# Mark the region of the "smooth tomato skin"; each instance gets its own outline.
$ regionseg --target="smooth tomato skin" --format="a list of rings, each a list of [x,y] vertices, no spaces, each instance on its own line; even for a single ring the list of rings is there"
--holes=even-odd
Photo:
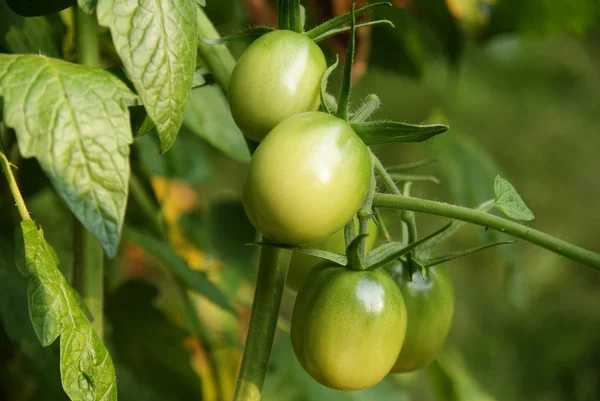
[[[318,382],[330,388],[341,390],[361,390],[374,385],[386,376],[394,364],[403,343],[407,324],[406,310],[402,296],[397,286],[388,274],[382,270],[368,271],[356,271],[328,263],[323,263],[312,269],[308,275],[297,296],[291,323],[291,339],[295,353],[301,365]]]
[[[427,269],[426,277],[419,271],[412,274],[412,280],[408,280],[408,273],[403,263],[398,261],[388,265],[385,269],[397,283],[403,295],[407,310],[408,324],[404,344],[391,373],[401,373],[414,371],[424,367],[433,361],[443,346],[450,330],[454,313],[454,291],[449,275],[443,267],[435,266]]]
[[[317,257],[297,252],[293,252],[290,262],[289,268],[286,280],[286,286],[297,293],[312,268],[322,260]],[[339,254],[345,254],[345,245],[344,230],[343,228],[332,235],[323,239],[306,245],[307,247],[319,249]],[[368,231],[369,235],[366,240],[366,251],[372,250],[377,239],[377,227],[374,220],[370,219],[368,226]],[[358,227],[358,218],[354,218],[355,227]]]
[[[228,92],[229,103],[234,120],[245,135],[256,142],[260,142],[268,132],[284,119],[303,112],[316,110],[320,104],[320,82],[327,65],[323,52],[313,41],[304,35],[286,30],[278,30],[263,35],[251,44],[240,58],[231,75]]]
[[[342,228],[355,214],[364,200],[370,183],[371,165],[369,150],[347,122],[323,112],[307,112],[288,118],[274,128],[260,144],[251,159],[242,194],[243,205],[250,221],[256,229],[269,239],[293,245],[307,244],[329,236]]]

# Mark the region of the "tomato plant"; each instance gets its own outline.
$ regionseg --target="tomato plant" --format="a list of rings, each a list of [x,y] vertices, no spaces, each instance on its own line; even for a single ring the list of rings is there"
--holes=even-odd
[[[406,309],[400,292],[392,279],[384,271],[357,271],[325,263],[317,266],[310,271],[297,296],[292,319],[291,338],[295,353],[302,366],[320,383],[329,387],[342,390],[359,390],[367,388],[377,383],[390,371],[403,344],[407,323]]]
[[[265,34],[251,44],[238,61],[231,75],[228,94],[232,114],[237,124],[245,135],[259,143],[268,132],[285,119],[299,113],[316,110],[320,103],[319,93],[321,78],[327,67],[323,53],[314,41],[302,34],[285,30],[280,30]]]
[[[398,261],[386,266],[386,270],[397,283],[403,295],[406,306],[408,323],[404,345],[392,370],[393,373],[402,373],[421,369],[434,360],[441,349],[450,330],[454,313],[454,294],[452,284],[448,275],[443,267],[437,266],[429,268],[424,276],[421,270],[410,273],[405,263]]]
[[[526,188],[525,199],[545,216],[561,216],[555,226],[562,238],[579,238],[585,246],[597,246],[582,230],[598,225],[595,199],[598,139],[588,134],[596,119],[597,74],[593,28],[600,10],[598,1],[556,2],[423,2],[370,2],[358,9],[347,0],[302,3],[298,0],[259,1],[149,0],[0,0],[0,213],[0,399],[11,401],[55,400],[238,401],[353,399],[357,395],[331,391],[323,386],[345,390],[366,389],[361,400],[415,399],[440,389],[440,400],[488,400],[509,385],[508,399],[598,399],[597,371],[598,349],[597,285],[590,276],[573,274],[563,262],[577,262],[600,271],[600,255],[537,230],[533,212],[483,149],[488,147],[508,161],[517,186]],[[500,244],[504,248],[486,261],[493,273],[465,262],[457,267],[455,292],[444,268],[454,260]],[[478,227],[460,241],[486,240],[477,247],[438,254],[434,251],[468,223]],[[570,259],[541,258],[532,250],[520,252],[508,235]],[[459,300],[452,342],[445,344],[454,314],[454,292]],[[408,124],[424,120],[450,120],[464,135],[440,123]],[[536,148],[543,157],[518,157],[520,149]],[[434,226],[437,217],[451,222],[425,235],[419,231]],[[431,192],[420,187],[430,183],[444,184],[444,190]],[[527,166],[537,164],[539,176],[527,175]],[[387,374],[418,371],[407,385],[406,375]],[[423,226],[419,213],[434,216]],[[284,294],[285,283],[300,292]],[[250,26],[226,37],[219,33]]]
[[[288,118],[275,127],[259,145],[250,163],[243,191],[243,203],[248,217],[257,230],[272,240],[290,244],[305,244],[319,240],[341,229],[355,214],[363,201],[369,187],[371,170],[369,150],[347,122],[323,112],[306,112]],[[350,170],[354,174],[344,174]]]

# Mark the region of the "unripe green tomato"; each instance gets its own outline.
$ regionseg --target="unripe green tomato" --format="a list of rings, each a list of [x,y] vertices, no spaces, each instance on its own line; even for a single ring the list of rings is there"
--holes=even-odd
[[[400,261],[388,265],[385,269],[397,283],[403,295],[407,311],[408,323],[405,341],[397,360],[391,372],[396,373],[411,372],[422,368],[434,360],[444,344],[450,330],[454,313],[454,296],[453,287],[449,275],[443,267],[437,266],[428,268],[424,278],[420,270],[414,273],[410,279],[406,266]]]
[[[321,259],[317,257],[298,252],[294,252],[291,259],[286,281],[286,286],[290,289],[297,292],[306,278],[309,272]],[[327,251],[339,254],[345,254],[345,241],[344,230],[343,228],[330,236],[318,241],[305,245],[308,247]],[[370,219],[368,225],[368,231],[369,235],[366,239],[366,251],[372,250],[377,238],[377,227],[374,220]],[[358,227],[358,220],[355,216],[354,221],[355,227]]]
[[[391,277],[384,270],[358,271],[328,263],[316,265],[309,273],[297,296],[291,323],[291,339],[295,353],[301,365],[318,382],[330,388],[341,390],[361,390],[374,385],[386,376],[394,364],[403,343],[407,324],[406,311],[402,295]]]
[[[284,243],[298,245],[317,241],[338,231],[354,216],[364,200],[370,183],[371,165],[369,150],[346,121],[323,112],[307,112],[290,117],[275,127],[260,144],[252,157],[244,186],[242,199],[244,208],[249,219],[256,229],[268,238]]]
[[[256,142],[260,142],[268,132],[285,119],[299,113],[316,110],[320,103],[320,85],[322,76],[328,67],[323,53],[316,43],[306,36],[289,30],[278,30],[263,35],[251,44],[240,58],[231,75],[228,92],[229,103],[234,120],[245,135]]]

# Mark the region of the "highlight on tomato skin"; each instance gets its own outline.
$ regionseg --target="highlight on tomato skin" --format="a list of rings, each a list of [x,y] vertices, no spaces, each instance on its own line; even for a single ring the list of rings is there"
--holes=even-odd
[[[320,104],[320,85],[322,77],[327,68],[326,60],[322,51],[316,43],[304,35],[286,30],[277,30],[266,34],[254,41],[240,58],[233,71],[229,82],[228,95],[232,115],[237,125],[246,136],[256,142],[260,142],[275,126],[285,119],[299,113],[317,110]]]
[[[322,260],[317,257],[299,252],[294,252],[291,258],[286,281],[287,288],[297,293],[312,268]],[[344,230],[343,228],[330,236],[306,245],[308,247],[327,251],[339,254],[345,254],[345,243]],[[366,251],[372,250],[377,240],[378,230],[374,220],[370,219],[368,225],[368,236],[366,240]],[[358,220],[355,216],[354,220],[355,226],[358,227]]]
[[[424,367],[434,360],[442,348],[451,328],[455,307],[453,286],[446,269],[442,266],[435,266],[428,268],[424,277],[420,270],[410,274],[405,263],[399,260],[388,265],[384,268],[395,281],[402,293],[406,306],[408,323],[404,344],[390,373],[403,373],[415,371]]]
[[[366,196],[370,184],[371,164],[369,149],[353,130],[348,122],[323,112],[306,112],[288,118],[274,128],[260,144],[251,159],[243,189],[242,199],[244,208],[249,219],[256,229],[269,239],[287,244],[302,245],[323,239],[341,229],[357,212]]]
[[[334,389],[351,391],[365,389],[374,385],[386,376],[394,364],[404,341],[407,323],[406,310],[402,296],[392,278],[384,270],[358,271],[328,263],[323,263],[314,267],[309,273],[297,296],[291,323],[291,337],[294,351],[302,367],[319,383]]]

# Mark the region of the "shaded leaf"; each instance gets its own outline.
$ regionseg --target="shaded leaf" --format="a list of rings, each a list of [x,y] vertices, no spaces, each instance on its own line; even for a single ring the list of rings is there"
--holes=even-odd
[[[233,159],[243,163],[248,163],[250,159],[250,155],[243,135],[235,123],[232,116],[225,96],[219,88],[211,86],[204,86],[192,91],[189,103],[186,109],[184,120],[185,124],[192,132],[205,140],[217,149]]]
[[[205,272],[196,271],[191,269],[185,260],[177,255],[168,244],[158,239],[147,233],[139,231],[127,225],[124,230],[124,237],[143,249],[149,254],[157,258],[187,286],[196,291],[224,309],[234,313],[236,313],[225,294],[213,283],[209,280]]]
[[[4,0],[0,0],[0,46],[10,53],[26,53],[37,54],[41,53],[51,57],[60,57],[60,31],[56,29],[57,23],[52,22],[57,19],[51,19],[44,17],[32,17],[28,18],[20,16],[11,10]]]
[[[430,267],[456,259],[476,253],[482,250],[500,245],[512,244],[517,241],[502,241],[483,245],[465,250],[453,252],[449,254],[443,255],[423,261],[421,264],[425,267]]]
[[[119,366],[118,375],[121,395],[125,389],[129,399],[145,400],[153,398],[157,400],[179,400],[202,399],[201,382],[191,366],[192,354],[185,346],[184,342],[191,334],[183,328],[177,326],[160,310],[154,306],[158,293],[157,288],[143,281],[127,281],[118,288],[107,298],[106,317],[112,328],[111,342],[114,348],[114,357]],[[132,388],[124,389],[121,380],[123,367],[125,371],[126,385],[139,389],[142,393],[132,394]]]
[[[323,250],[315,248],[310,248],[284,244],[268,242],[259,242],[255,243],[251,243],[251,245],[256,245],[260,246],[273,247],[292,250],[298,252],[308,255],[317,257],[321,259],[327,260],[333,262],[342,266],[346,266],[348,264],[346,256]]]
[[[322,24],[317,26],[306,32],[306,34],[309,38],[314,39],[319,37],[325,34],[330,30],[338,28],[343,25],[351,23],[353,16],[351,12],[338,16]],[[387,2],[381,2],[379,3],[371,4],[359,9],[354,10],[354,18],[358,17],[378,7],[387,6],[391,6],[391,3]]]
[[[496,200],[494,207],[500,210],[509,217],[517,220],[530,221],[534,219],[535,217],[531,210],[526,205],[513,186],[509,182],[498,175],[495,180],[494,187]]]
[[[349,27],[343,27],[339,28],[333,29],[313,39],[317,43],[322,41],[337,34],[350,31],[353,28]],[[383,24],[391,26],[393,28],[394,26],[392,22],[388,20],[374,20],[376,21],[371,21],[363,23],[356,24],[356,29],[363,27],[366,27],[375,25],[379,25]]]
[[[118,245],[128,193],[129,165],[129,145],[132,140],[127,109],[124,103],[133,101],[136,97],[122,82],[104,70],[68,63],[64,61],[41,56],[0,54],[0,94],[4,101],[4,117],[7,125],[15,129],[21,154],[25,157],[36,157],[57,191],[67,203],[71,210],[87,229],[99,239],[109,257],[114,257]]]
[[[110,28],[115,47],[151,119],[156,126],[161,143],[161,152],[165,152],[172,146],[183,120],[184,113],[191,90],[196,61],[197,36],[195,19],[196,11],[194,3],[189,0],[174,0],[163,2],[148,0],[100,0],[97,7],[98,20],[101,25]]]
[[[351,123],[352,128],[367,145],[374,145],[398,142],[421,142],[440,134],[448,130],[448,126],[439,124],[433,125],[414,125],[391,121],[373,121],[367,122]]]
[[[83,312],[73,294],[73,290],[67,283],[57,267],[55,254],[44,238],[42,230],[38,229],[32,220],[21,222],[22,238],[16,247],[22,247],[23,267],[31,278],[28,287],[29,314],[36,334],[41,344],[48,347],[60,334],[60,369],[63,388],[72,401],[87,400],[116,401],[117,397],[115,374],[113,365],[110,355]]]

